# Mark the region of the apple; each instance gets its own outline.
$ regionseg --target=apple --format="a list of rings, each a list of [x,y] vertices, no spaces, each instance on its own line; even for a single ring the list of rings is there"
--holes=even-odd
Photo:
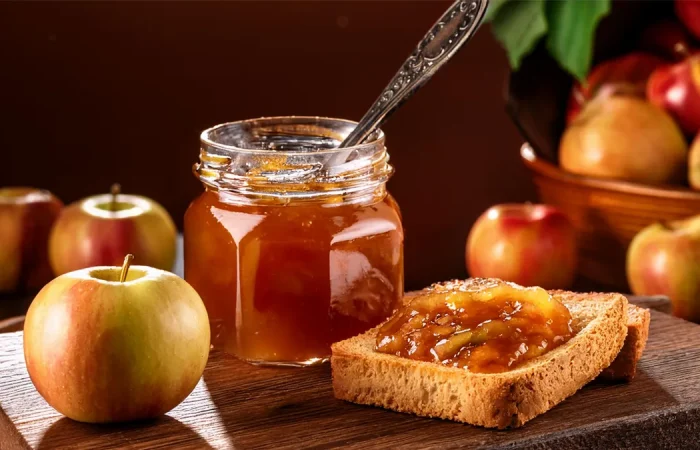
[[[700,190],[700,134],[698,134],[692,142],[690,148],[688,162],[688,180],[691,187],[696,190]]]
[[[700,3],[696,0],[675,0],[674,4],[675,14],[689,31],[691,32],[696,39],[700,39]]]
[[[587,105],[577,119],[566,128],[560,141],[559,154],[559,164],[565,171],[581,175],[630,181],[648,184],[683,184],[687,178],[688,145],[682,132],[672,118],[661,109],[640,98],[619,95],[606,98],[599,98]]]
[[[647,88],[647,96],[650,102],[664,109],[671,114],[688,136],[694,136],[700,129],[700,55],[694,55],[676,64],[660,67],[653,72],[648,81]]]
[[[564,289],[571,286],[575,277],[577,265],[577,247],[576,234],[571,222],[565,214],[555,206],[543,204],[515,203],[493,205],[479,216],[469,232],[466,247],[466,259],[467,269],[471,277],[491,277],[513,282],[526,286],[538,286],[547,289]]]
[[[36,291],[53,278],[47,252],[47,244],[51,228],[63,207],[63,203],[49,191],[31,187],[0,187],[0,292]]]
[[[36,295],[27,312],[24,327],[24,356],[30,379],[42,397],[58,412],[76,421],[94,423],[121,422],[155,418],[169,411],[183,401],[197,385],[208,359],[210,344],[210,332],[207,312],[199,295],[185,280],[170,272],[146,266],[130,266],[131,258],[127,257],[123,267],[107,266],[87,268],[61,275],[50,282]]]
[[[606,96],[621,92],[644,98],[647,80],[653,71],[657,68],[668,64],[661,58],[652,54],[638,51],[598,63],[586,78],[585,83],[575,82],[572,88],[568,102],[566,114],[566,124],[571,123],[580,113],[582,108],[596,97]]]
[[[137,255],[137,263],[165,270],[172,270],[175,261],[177,232],[174,222],[166,210],[154,200],[142,196],[121,194],[117,185],[113,186],[112,193],[89,197],[68,205],[62,212],[55,224],[49,240],[49,260],[56,276],[83,268],[104,265],[119,265],[123,255],[129,253]]]
[[[663,57],[671,61],[680,61],[698,51],[693,42],[693,38],[689,34],[682,24],[675,20],[669,19],[663,19],[645,28],[641,36],[638,47],[643,50]]]
[[[631,291],[636,295],[664,295],[670,297],[673,315],[694,322],[700,322],[700,215],[676,221],[650,224],[635,235],[628,248],[626,259],[626,274]]]

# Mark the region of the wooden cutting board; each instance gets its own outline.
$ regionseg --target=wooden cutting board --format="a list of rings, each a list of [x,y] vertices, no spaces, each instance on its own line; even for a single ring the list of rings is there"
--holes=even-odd
[[[690,448],[699,445],[700,427],[700,326],[652,310],[650,337],[635,380],[629,383],[611,384],[595,381],[561,404],[517,430],[505,431],[490,430],[442,420],[422,418],[381,409],[345,403],[332,397],[330,367],[276,369],[251,366],[218,352],[213,352],[202,380],[186,400],[161,419],[145,423],[125,425],[86,425],[62,417],[39,396],[27,374],[22,353],[21,332],[0,335],[0,446],[1,450],[62,448],[79,449],[126,448],[149,449],[163,448],[240,449],[263,448],[463,448]]]

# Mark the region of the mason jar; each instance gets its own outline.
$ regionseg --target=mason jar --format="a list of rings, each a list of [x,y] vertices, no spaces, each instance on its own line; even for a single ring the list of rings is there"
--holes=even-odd
[[[184,218],[185,278],[199,293],[209,314],[213,347],[255,364],[303,366],[328,361],[332,343],[361,333],[379,324],[391,314],[403,295],[403,231],[399,207],[385,185],[395,171],[390,164],[383,133],[380,129],[358,146],[340,149],[338,145],[357,123],[341,119],[296,116],[263,118],[220,124],[201,133],[200,161],[194,165],[194,172],[203,185],[203,193],[190,204]]]

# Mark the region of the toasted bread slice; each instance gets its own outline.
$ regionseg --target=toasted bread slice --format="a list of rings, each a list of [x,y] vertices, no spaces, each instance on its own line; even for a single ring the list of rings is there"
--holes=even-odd
[[[331,363],[334,394],[336,398],[360,404],[371,405],[427,417],[447,419],[492,428],[516,428],[568,398],[610,366],[622,348],[627,334],[627,298],[618,294],[601,294],[590,300],[563,301],[572,313],[576,334],[566,343],[510,371],[492,374],[472,372],[435,363],[418,361],[375,351],[375,340],[378,327],[358,336],[335,343],[332,347]]]
[[[641,358],[648,338],[650,321],[650,310],[632,304],[628,304],[627,321],[628,333],[623,347],[614,362],[600,374],[600,379],[610,381],[631,381],[636,374],[637,363]],[[549,292],[567,303],[578,301],[593,301],[601,295],[605,296],[608,294],[592,293],[573,293],[561,290],[551,290]]]

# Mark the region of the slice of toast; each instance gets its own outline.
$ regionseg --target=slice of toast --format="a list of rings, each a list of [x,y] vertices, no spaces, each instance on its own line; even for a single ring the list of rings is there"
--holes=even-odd
[[[650,310],[631,304],[628,304],[627,321],[628,333],[623,347],[617,357],[612,364],[601,373],[600,379],[610,381],[631,381],[636,374],[637,363],[641,358],[648,338],[650,321]],[[574,293],[561,290],[549,290],[552,295],[556,296],[565,302],[584,301],[589,301],[605,294],[597,293]]]
[[[568,398],[610,366],[622,348],[627,334],[627,298],[618,294],[601,294],[590,300],[578,299],[564,303],[572,313],[575,336],[564,344],[510,371],[492,374],[478,373],[430,362],[419,361],[374,351],[377,327],[358,336],[333,344],[331,360],[333,390],[336,398],[360,404],[371,405],[427,417],[447,419],[492,428],[516,428]]]

